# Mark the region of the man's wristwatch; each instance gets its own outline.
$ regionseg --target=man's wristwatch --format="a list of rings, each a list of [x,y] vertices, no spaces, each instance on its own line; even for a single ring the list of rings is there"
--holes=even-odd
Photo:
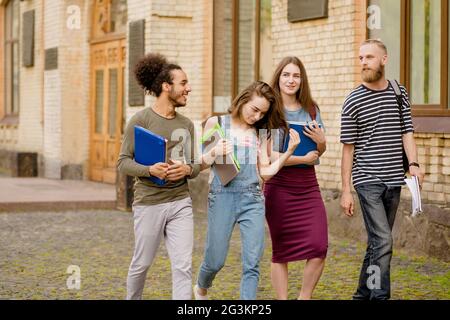
[[[415,166],[419,168],[420,168],[419,164],[416,162],[413,162],[409,163],[409,166]]]

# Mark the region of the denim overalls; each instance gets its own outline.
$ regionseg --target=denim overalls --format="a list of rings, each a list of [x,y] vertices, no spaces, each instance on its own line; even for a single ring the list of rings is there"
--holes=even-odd
[[[265,215],[264,198],[260,188],[257,167],[257,140],[255,136],[248,145],[235,145],[235,153],[241,167],[239,174],[226,186],[222,186],[218,177],[214,174],[208,196],[208,229],[203,263],[200,268],[197,282],[199,287],[209,289],[216,275],[224,265],[228,253],[230,240],[235,223],[238,223],[240,229],[243,271],[240,288],[240,299],[245,300],[255,300],[259,277],[259,263],[264,251],[265,223]],[[231,141],[235,142],[230,134],[230,115],[221,118],[226,137]],[[214,173],[214,166],[212,168]]]

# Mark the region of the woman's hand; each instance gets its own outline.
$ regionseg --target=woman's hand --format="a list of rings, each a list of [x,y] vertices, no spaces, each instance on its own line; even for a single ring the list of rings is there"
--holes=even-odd
[[[229,141],[224,139],[220,139],[222,140],[219,140],[215,147],[213,149],[212,157],[217,158],[215,157],[223,156],[227,155],[233,152],[234,150],[233,144]]]
[[[292,154],[300,142],[300,137],[298,133],[298,132],[293,129],[290,129],[289,132],[290,139],[288,145],[287,151],[291,153]]]
[[[319,127],[319,125],[315,120],[311,122],[310,122],[305,128],[304,134],[310,138],[317,144],[324,144],[325,142],[325,135],[323,129]]]
[[[202,155],[202,165],[201,170],[202,170],[210,166],[215,162],[218,157],[222,157],[234,151],[234,147],[232,143],[224,139],[220,139],[214,147],[213,147],[208,151]]]
[[[319,157],[319,153],[316,149],[315,151],[311,151],[306,154],[303,158],[304,158],[305,164],[311,165],[315,165],[314,164]]]

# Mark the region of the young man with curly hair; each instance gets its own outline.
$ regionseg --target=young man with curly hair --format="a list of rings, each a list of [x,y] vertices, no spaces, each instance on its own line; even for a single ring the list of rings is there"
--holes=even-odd
[[[185,107],[191,89],[186,74],[179,65],[168,63],[165,57],[159,54],[149,54],[138,62],[134,71],[137,80],[147,93],[156,96],[155,104],[136,113],[128,122],[124,134],[118,162],[119,172],[135,177],[135,186],[133,208],[135,247],[127,278],[127,299],[141,299],[147,272],[153,261],[160,243],[163,237],[171,261],[172,275],[172,296],[173,300],[191,299],[192,295],[191,283],[192,279],[193,221],[192,203],[188,188],[187,179],[196,177],[200,170],[200,165],[194,163],[194,126],[191,120],[177,112],[177,108]],[[134,158],[134,126],[143,127],[167,139],[168,147],[169,163],[159,163],[149,166],[138,164]],[[151,176],[166,180],[166,184],[159,186],[147,178]]]

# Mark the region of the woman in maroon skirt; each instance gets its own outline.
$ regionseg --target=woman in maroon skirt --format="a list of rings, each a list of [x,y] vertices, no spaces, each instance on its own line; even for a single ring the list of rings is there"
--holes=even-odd
[[[288,299],[288,263],[293,261],[306,260],[304,271],[302,287],[299,294],[298,299],[311,299],[313,291],[321,276],[324,266],[328,245],[326,212],[315,173],[314,165],[318,163],[318,159],[326,149],[325,132],[316,125],[323,125],[318,108],[311,95],[305,68],[300,60],[295,57],[286,57],[279,64],[273,76],[271,86],[282,96],[287,122],[304,122],[309,123],[309,128],[305,129],[305,134],[317,143],[317,151],[312,151],[304,156],[291,156],[282,169],[271,180],[267,181],[264,188],[266,215],[272,241],[272,255],[271,274],[272,284],[276,292],[277,299]],[[281,151],[281,141],[273,140],[271,151],[271,158],[279,155],[277,151]]]

